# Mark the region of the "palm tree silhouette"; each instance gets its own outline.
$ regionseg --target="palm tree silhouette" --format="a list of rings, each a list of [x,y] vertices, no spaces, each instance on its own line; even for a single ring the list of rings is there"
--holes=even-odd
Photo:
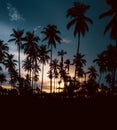
[[[20,85],[20,80],[21,76],[20,67],[20,51],[22,47],[22,41],[24,40],[23,33],[24,35],[24,30],[16,29],[18,30],[14,29],[13,28],[13,32],[10,36],[13,38],[8,41],[9,42],[15,42],[16,45],[17,43],[18,53],[18,58],[19,72],[19,87]]]
[[[14,87],[14,83],[16,83],[17,82],[19,77],[18,76],[17,70],[15,69],[17,65],[17,60],[14,59],[14,55],[10,54],[7,54],[7,56],[5,60],[4,59],[5,68],[8,68],[9,76],[10,74],[10,79],[11,87]]]
[[[73,26],[75,26],[74,31],[74,37],[78,36],[78,45],[76,55],[79,54],[80,46],[80,41],[81,33],[83,37],[84,35],[86,34],[84,33],[89,31],[89,27],[88,27],[87,23],[93,24],[93,21],[89,18],[85,16],[85,15],[87,11],[90,7],[89,5],[82,4],[78,2],[74,2],[74,6],[71,8],[67,10],[67,17],[70,17],[72,19],[67,25],[67,29],[69,29]],[[75,65],[75,79],[76,77],[77,65]]]
[[[116,77],[117,63],[117,47],[113,46],[114,45],[110,45],[108,46],[106,51],[104,51],[106,62],[107,71],[111,72],[112,74],[112,85],[114,88],[115,84]]]
[[[51,67],[52,61],[52,53],[53,47],[56,48],[56,43],[61,43],[61,38],[57,35],[60,34],[60,31],[58,30],[56,25],[50,25],[50,24],[46,27],[45,27],[41,33],[45,35],[45,39],[44,37],[43,41],[48,40],[48,45],[51,49],[51,54],[50,58],[51,56],[50,67],[50,75],[52,75]],[[50,80],[50,93],[52,93],[52,76],[49,77],[51,77]]]
[[[84,58],[85,55],[84,55],[80,53],[76,55],[75,54],[73,61],[74,66],[75,64],[75,74],[74,79],[75,77],[74,84],[75,84],[76,79],[79,77],[83,77],[84,72],[83,69],[83,68],[86,64],[86,60]]]
[[[68,53],[63,50],[60,51],[58,51],[58,56],[61,56],[61,62],[63,65],[63,56]]]
[[[53,73],[52,74],[54,78],[54,93],[57,87],[57,80],[59,75],[58,70],[59,70],[59,66],[58,62],[60,62],[56,59],[55,58],[52,62],[51,66]],[[55,79],[56,81],[56,86],[55,83]]]
[[[73,25],[75,26],[74,31],[74,36],[75,38],[77,34],[78,36],[78,41],[77,54],[79,53],[80,45],[80,41],[81,33],[84,37],[86,30],[88,33],[89,29],[87,23],[89,23],[93,24],[93,21],[89,18],[85,16],[85,15],[87,11],[90,7],[89,5],[82,4],[78,2],[74,2],[74,6],[71,8],[67,10],[67,17],[70,17],[72,19],[67,25],[67,29],[70,29]]]
[[[6,56],[8,53],[9,48],[6,43],[5,45],[4,42],[5,41],[0,40],[0,64],[4,64],[4,60]],[[2,71],[2,67],[0,65],[0,67]]]
[[[70,59],[66,59],[65,63],[64,61],[65,67],[66,70],[67,68],[67,72],[69,75],[70,66],[71,64]]]
[[[51,50],[47,50],[47,46],[45,45],[41,45],[39,49],[40,63],[42,63],[42,76],[41,89],[41,94],[42,92],[43,86],[43,82],[44,68],[44,64],[45,66],[47,62],[48,64],[50,57],[49,58],[48,54],[50,51]]]
[[[99,67],[99,72],[100,74],[98,83],[99,83],[100,86],[100,82],[102,77],[102,73],[106,72],[106,60],[105,62],[106,59],[104,53],[102,52],[101,54],[97,55],[97,59],[94,59],[93,62],[95,62]]]
[[[107,3],[110,7],[110,9],[106,12],[100,15],[99,17],[100,19],[106,17],[110,16],[109,17],[111,16],[112,18],[110,22],[109,22],[105,28],[104,33],[104,34],[108,32],[109,30],[110,32],[110,37],[115,40],[116,40],[116,47],[117,45],[117,5],[115,0],[106,0]]]
[[[34,31],[32,32],[26,32],[26,35],[24,41],[26,42],[23,44],[24,52],[27,56],[26,61],[24,65],[24,68],[27,69],[30,71],[30,79],[31,77],[31,71],[34,71],[36,74],[39,70],[40,72],[40,68],[38,64],[38,63],[40,59],[39,58],[39,45],[36,43],[41,39],[39,37],[34,35]],[[33,86],[33,72],[32,74],[32,88]],[[25,68],[25,64],[27,67]],[[29,62],[29,66],[28,64]]]
[[[88,70],[87,74],[90,74],[88,75],[89,79],[89,80],[94,81],[95,81],[98,75],[98,74],[94,66],[92,66],[88,68]]]
[[[25,71],[29,72],[30,81],[31,83],[31,77],[32,65],[29,57],[26,57],[26,59],[24,59],[22,66]]]

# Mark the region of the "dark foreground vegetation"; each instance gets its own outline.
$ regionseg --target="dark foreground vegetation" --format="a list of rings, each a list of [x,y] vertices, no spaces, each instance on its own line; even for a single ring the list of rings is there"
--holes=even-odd
[[[117,112],[117,95],[113,93],[109,93],[106,95],[102,93],[100,93],[90,96],[86,96],[82,95],[78,96],[74,93],[75,94],[68,94],[62,93],[54,94],[50,94],[44,93],[46,94],[20,95],[1,95],[0,98],[0,107],[1,117],[1,124],[5,122],[10,123],[9,127],[13,128],[17,126],[21,129],[26,129],[30,128],[35,129],[39,128],[44,129],[55,129],[56,127],[60,129],[77,129],[81,128],[84,129],[90,129],[88,128],[95,129],[100,129],[104,128],[104,129],[108,128],[112,129],[113,127],[115,128]],[[3,126],[6,127],[7,125]]]

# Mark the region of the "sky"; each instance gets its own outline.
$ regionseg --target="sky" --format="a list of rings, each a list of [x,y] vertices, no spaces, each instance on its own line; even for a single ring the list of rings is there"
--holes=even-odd
[[[57,56],[57,52],[61,50],[62,49],[68,53],[66,54],[64,59],[68,59],[69,57],[72,61],[74,55],[75,55],[77,47],[77,38],[74,38],[73,33],[73,28],[69,30],[66,29],[66,25],[71,20],[68,18],[66,18],[67,10],[68,9],[72,7],[74,2],[81,2],[85,4],[90,5],[91,7],[87,12],[87,17],[89,17],[94,21],[93,25],[89,25],[89,31],[90,32],[86,33],[85,37],[81,37],[81,41],[80,52],[85,55],[85,59],[87,60],[87,68],[93,65],[92,60],[96,58],[97,55],[105,49],[106,49],[107,45],[111,43],[114,43],[110,38],[108,33],[104,36],[103,32],[105,27],[110,19],[106,18],[101,20],[99,19],[99,15],[109,9],[110,8],[106,5],[105,0],[0,0],[0,39],[5,41],[6,43],[9,39],[13,28],[17,28],[24,29],[26,33],[26,31],[32,31],[34,30],[36,35],[37,35],[41,38],[43,38],[42,34],[39,33],[43,30],[44,26],[45,27],[49,24],[53,24],[57,25],[58,29],[61,33],[60,36],[63,40],[61,44],[62,45],[57,45],[57,47],[53,52],[54,56],[52,57],[56,58]],[[15,54],[15,57],[17,57],[17,50],[13,43],[9,43],[11,53]],[[22,58],[23,60],[24,56],[22,53]],[[39,42],[40,45],[43,42]]]

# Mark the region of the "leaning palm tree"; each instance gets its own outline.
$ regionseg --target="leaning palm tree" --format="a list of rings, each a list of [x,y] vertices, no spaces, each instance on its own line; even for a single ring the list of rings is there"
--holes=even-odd
[[[50,59],[51,57],[50,66],[50,75],[53,75],[52,74],[51,68],[52,60],[52,53],[53,47],[56,48],[56,43],[61,43],[61,39],[58,34],[60,34],[60,31],[58,30],[56,25],[50,25],[50,24],[46,27],[45,27],[41,33],[45,35],[44,39],[43,40],[43,41],[48,40],[48,45],[51,49],[51,54]],[[52,93],[52,78],[50,78],[50,93]],[[49,76],[51,77],[53,76]]]
[[[104,34],[108,32],[109,31],[110,31],[110,35],[111,39],[112,39],[116,40],[116,45],[117,47],[117,5],[115,0],[106,0],[107,4],[110,6],[110,9],[106,12],[100,15],[99,17],[100,19],[103,18],[110,16],[109,17],[111,16],[112,18],[108,24],[107,25],[104,31]]]
[[[40,63],[42,63],[42,76],[41,89],[41,94],[42,92],[43,87],[43,83],[44,69],[44,64],[45,66],[47,62],[48,64],[50,57],[49,58],[48,54],[50,51],[51,50],[47,50],[47,46],[45,45],[41,45],[39,51]]]
[[[24,32],[24,30],[22,30],[16,29],[18,30],[14,29],[13,28],[13,33],[9,36],[13,37],[7,42],[15,42],[16,46],[17,44],[18,52],[18,59],[19,73],[19,87],[20,85],[21,72],[20,69],[20,54],[22,43],[23,39],[24,40],[23,36]]]
[[[80,45],[80,41],[81,33],[84,37],[86,30],[88,33],[89,29],[87,23],[91,23],[92,25],[93,21],[89,18],[85,16],[85,15],[87,11],[90,7],[89,5],[82,4],[78,2],[74,2],[74,6],[71,8],[67,10],[67,17],[70,17],[72,19],[67,25],[67,29],[69,29],[73,26],[75,26],[74,31],[74,37],[78,36],[76,37],[78,37],[78,41],[77,54],[79,53]]]

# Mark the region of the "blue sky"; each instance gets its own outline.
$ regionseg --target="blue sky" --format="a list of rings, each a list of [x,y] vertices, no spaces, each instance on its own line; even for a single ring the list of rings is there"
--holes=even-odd
[[[57,52],[63,49],[67,52],[67,56],[66,54],[65,59],[68,58],[72,59],[75,54],[77,47],[77,37],[75,40],[73,34],[73,29],[67,30],[66,28],[66,24],[71,20],[68,18],[66,18],[67,9],[71,8],[73,6],[73,2],[82,2],[91,6],[90,10],[87,12],[87,16],[91,18],[92,19],[94,23],[93,25],[89,25],[89,32],[85,35],[86,36],[81,38],[81,44],[80,49],[81,53],[85,54],[86,56],[85,57],[87,61],[87,66],[88,68],[91,64],[92,66],[92,61],[97,55],[98,54],[106,48],[108,44],[113,43],[113,42],[109,37],[109,32],[108,34],[104,36],[103,32],[105,27],[108,22],[109,18],[107,18],[100,20],[98,18],[100,14],[108,10],[110,8],[105,4],[105,0],[75,0],[77,1],[71,0],[0,0],[0,30],[1,28],[0,35],[0,39],[5,40],[3,41],[7,42],[12,32],[12,28],[18,28],[25,29],[25,31],[30,31],[35,30],[37,35],[39,35],[42,39],[42,35],[40,33],[45,26],[49,24],[56,24],[61,33],[60,37],[64,40],[62,44],[57,46],[57,48],[54,52],[54,57],[58,56],[57,55]],[[11,54],[13,51],[14,53],[15,55],[18,51],[15,49],[14,44],[10,43]]]

